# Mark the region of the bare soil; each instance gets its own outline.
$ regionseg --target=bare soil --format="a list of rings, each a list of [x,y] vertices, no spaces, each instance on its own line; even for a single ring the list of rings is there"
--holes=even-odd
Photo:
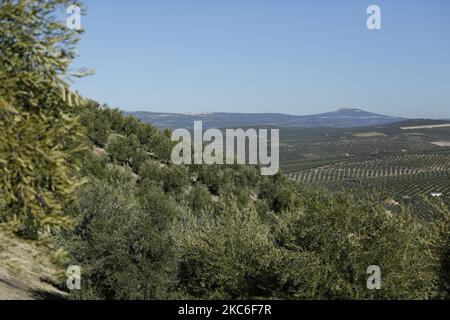
[[[54,286],[56,269],[48,259],[48,254],[34,243],[25,241],[11,236],[7,236],[0,231],[0,300],[57,300],[66,298],[66,293],[59,290]]]

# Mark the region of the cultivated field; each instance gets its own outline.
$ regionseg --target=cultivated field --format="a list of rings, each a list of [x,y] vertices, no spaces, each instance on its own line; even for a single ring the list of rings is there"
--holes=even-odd
[[[413,129],[405,130],[404,123],[383,126],[351,129],[282,129],[280,146],[282,169],[290,178],[305,184],[328,188],[333,190],[352,189],[356,191],[377,191],[381,197],[394,200],[398,203],[412,205],[419,216],[426,216],[429,208],[428,199],[442,198],[445,202],[450,200],[450,127],[432,124],[428,125],[426,121],[409,122],[405,125]]]

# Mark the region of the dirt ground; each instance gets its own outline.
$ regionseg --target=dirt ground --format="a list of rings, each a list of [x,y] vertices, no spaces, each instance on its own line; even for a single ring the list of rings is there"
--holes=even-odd
[[[43,253],[42,249],[32,243],[6,235],[0,231],[0,300],[32,300],[65,299],[66,294],[62,292],[53,286],[55,269]]]

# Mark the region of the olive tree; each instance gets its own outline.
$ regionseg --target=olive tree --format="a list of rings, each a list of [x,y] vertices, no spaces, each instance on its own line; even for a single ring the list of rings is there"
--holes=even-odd
[[[78,1],[60,0],[1,0],[0,7],[0,125],[0,185],[10,207],[14,208],[13,223],[15,230],[31,230],[35,238],[37,231],[70,226],[71,219],[64,209],[64,203],[71,201],[75,190],[81,182],[75,177],[77,168],[74,155],[81,149],[80,139],[81,132],[76,113],[78,107],[82,105],[83,100],[76,94],[70,92],[67,82],[69,66],[75,55],[75,46],[82,31],[70,30],[63,21],[57,21],[55,13],[61,9],[65,10],[71,5],[80,5]],[[82,76],[83,72],[72,75]]]

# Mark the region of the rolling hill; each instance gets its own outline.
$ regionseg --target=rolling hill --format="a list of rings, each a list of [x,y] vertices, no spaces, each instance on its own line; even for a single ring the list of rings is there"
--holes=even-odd
[[[128,115],[134,116],[147,123],[152,124],[161,129],[170,128],[170,129],[185,128],[189,129],[193,128],[194,121],[203,121],[204,128],[216,128],[237,127],[260,126],[289,127],[320,128],[321,127],[328,127],[345,128],[362,126],[379,125],[393,123],[405,120],[404,118],[393,117],[369,112],[355,108],[344,108],[333,112],[314,115],[298,116],[275,113],[262,113],[258,114],[240,113],[210,113],[188,114],[161,113],[145,112],[129,112]]]

